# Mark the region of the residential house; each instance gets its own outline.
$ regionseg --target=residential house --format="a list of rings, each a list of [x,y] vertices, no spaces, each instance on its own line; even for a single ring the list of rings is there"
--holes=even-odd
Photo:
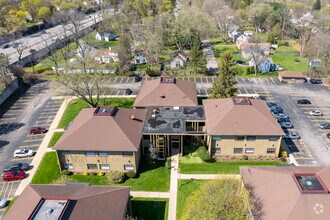
[[[95,36],[96,41],[97,40],[104,41],[110,41],[114,40],[118,37],[116,33],[113,31],[106,31],[104,32],[97,32]]]
[[[271,58],[268,58],[264,56],[260,57],[259,58],[257,61],[257,66],[259,73],[266,73],[275,71],[277,67],[276,66],[276,65],[272,63]],[[255,61],[256,60],[252,59],[249,61],[249,65],[250,67],[254,67],[255,65]]]
[[[118,170],[124,172],[132,171],[137,172],[141,153],[140,146],[144,123],[147,113],[146,109],[130,109],[111,107],[100,107],[94,108],[82,109],[71,125],[53,148],[56,150],[61,170],[67,169],[73,172],[82,172],[86,171],[91,172]]]
[[[310,59],[309,65],[315,67],[321,66],[321,60],[319,59],[312,59],[311,61]]]
[[[245,97],[231,97],[233,98],[219,99],[207,99],[203,100],[203,104],[205,113],[205,118],[207,138],[207,143],[209,147],[209,152],[213,153],[217,156],[237,156],[248,155],[252,157],[263,156],[278,157],[282,136],[285,134],[271,113],[264,100],[256,100]]]
[[[128,187],[91,186],[73,185],[28,185],[17,199],[13,205],[4,216],[3,220],[24,219],[46,219],[51,220],[53,219],[64,220],[68,219],[73,220],[88,220],[96,218],[100,220],[120,220],[131,214],[130,193],[130,188]]]
[[[246,30],[248,31],[244,31],[244,35],[247,36],[251,37],[252,35],[253,37],[253,31]]]
[[[140,50],[135,50],[134,52],[133,63],[136,64],[146,64],[147,62],[147,57],[144,51]]]
[[[241,35],[241,36],[237,38],[236,42],[236,46],[238,50],[241,50],[243,45],[249,42],[248,38],[244,35]]]
[[[292,166],[270,167],[262,167],[252,166],[250,167],[240,167],[240,171],[245,187],[249,189],[252,199],[252,206],[256,209],[250,213],[253,213],[251,219],[276,220],[281,219],[290,219],[309,220],[313,219],[322,220],[328,220],[330,215],[330,210],[329,206],[330,202],[330,195],[329,191],[330,187],[330,167],[314,166]],[[258,203],[254,206],[253,206],[254,202]]]
[[[284,83],[303,83],[307,82],[307,78],[306,77],[302,72],[292,71],[281,71],[280,73],[279,71],[278,78],[279,80]]]
[[[88,44],[84,42],[80,42],[80,46],[77,49],[77,53],[78,59],[87,59],[92,57],[95,56],[95,55],[97,51],[95,47],[91,46]]]
[[[110,46],[108,50],[98,50],[95,57],[95,61],[98,63],[106,63],[117,62],[119,61],[118,57],[118,53],[114,51],[113,51],[111,47]]]
[[[170,64],[170,68],[186,68],[188,59],[187,55],[184,52],[180,51],[175,53],[172,60]]]
[[[261,55],[259,54],[267,56],[273,51],[272,49],[272,45],[269,43],[250,43],[246,42],[240,45],[240,49],[242,50],[242,56],[246,59],[251,59],[253,55],[253,53],[255,53],[259,55]]]

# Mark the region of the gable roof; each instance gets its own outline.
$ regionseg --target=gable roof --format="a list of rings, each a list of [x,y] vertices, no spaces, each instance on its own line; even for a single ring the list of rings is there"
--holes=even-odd
[[[265,167],[256,167],[240,167],[240,172],[245,186],[251,187],[255,196],[256,196],[261,203],[261,210],[263,214],[260,219],[271,220],[281,219],[286,220],[296,219],[303,220],[308,220],[312,219],[325,220],[329,219],[330,213],[330,193],[324,193],[320,194],[312,193],[302,193],[299,188],[293,176],[296,173],[316,173],[328,190],[330,187],[330,167],[315,166],[303,167],[305,166]]]
[[[127,209],[127,204],[129,200],[130,189],[127,187],[102,187],[55,185],[28,185],[14,203],[12,208],[8,211],[4,217],[4,220],[19,219],[28,219],[37,207],[39,203],[42,199],[52,198],[53,199],[64,198],[69,199],[69,202],[63,213],[62,219],[83,220],[95,219],[96,216],[99,219],[106,219],[113,220],[122,219],[126,213]]]
[[[305,79],[306,77],[302,72],[292,71],[282,71],[280,72],[279,73],[279,77],[284,78],[296,78]]]
[[[203,100],[203,103],[206,116],[206,123],[207,133],[213,135],[284,135],[283,131],[275,119],[270,112],[265,102],[266,101],[246,98],[251,104],[235,104],[232,98],[226,98],[224,99],[209,99]]]
[[[162,80],[166,77],[153,80],[148,81],[144,81],[141,86],[137,96],[134,103],[134,107],[163,106],[197,106],[198,104],[197,98],[196,87],[195,83],[179,79],[174,79],[174,83],[163,83]]]
[[[186,62],[188,57],[187,56],[183,51],[177,51],[179,52],[175,52],[173,58],[176,59],[177,58],[183,61],[184,62]]]
[[[55,150],[84,150],[107,151],[137,151],[139,148],[145,119],[147,114],[147,110],[141,109],[127,109],[123,108],[117,109],[114,116],[109,116],[93,115],[96,109],[94,108],[88,108],[80,110],[80,112],[69,128],[60,139],[54,147]],[[132,115],[134,115],[137,120],[130,119]]]
[[[243,43],[245,44],[241,45],[241,50],[246,53],[247,53],[255,49],[255,48],[259,49],[263,51],[267,51],[270,50],[272,45],[269,43]]]
[[[100,32],[96,33],[98,34],[102,37],[116,37],[117,36],[115,32],[113,31],[106,31],[104,32]]]

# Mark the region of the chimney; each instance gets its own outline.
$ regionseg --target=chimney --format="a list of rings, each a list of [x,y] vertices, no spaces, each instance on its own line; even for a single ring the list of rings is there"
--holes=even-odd
[[[131,117],[131,120],[135,120],[135,118],[136,120],[135,115],[131,115],[130,119]]]
[[[143,122],[143,120],[136,118],[135,115],[131,115],[130,118],[132,120],[140,122]]]
[[[165,95],[162,95],[159,97],[164,98],[165,98]]]

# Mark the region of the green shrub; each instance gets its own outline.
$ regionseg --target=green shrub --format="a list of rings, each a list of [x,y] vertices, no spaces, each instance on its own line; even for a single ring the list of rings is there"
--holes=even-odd
[[[83,172],[82,176],[83,175],[84,176],[88,176],[89,174],[87,171]]]
[[[62,169],[62,174],[67,175],[72,175],[72,172],[66,169],[64,169],[63,171]]]
[[[121,172],[117,171],[112,171],[107,174],[107,175],[109,182],[117,184],[122,183],[125,181],[125,174]]]
[[[95,176],[99,173],[96,172],[91,172],[90,175]]]
[[[104,172],[100,171],[99,173],[98,171],[98,176],[104,176]]]
[[[282,44],[285,46],[291,46],[288,44],[290,43],[286,41]]]
[[[202,160],[205,162],[205,161],[209,161],[211,158],[208,152],[204,146],[200,146],[197,150],[196,152],[198,156]]]
[[[282,151],[281,155],[284,159],[285,158],[288,156],[287,151]]]
[[[294,61],[295,62],[300,62],[300,59],[299,58],[295,58]]]
[[[160,75],[159,73],[160,72],[152,68],[148,67],[146,70],[146,74],[150,76],[151,77],[156,77]]]
[[[137,174],[133,171],[128,171],[130,172],[125,173],[126,177],[130,178],[134,178],[136,175]]]
[[[243,155],[243,159],[246,160],[248,160],[249,159],[247,155]]]

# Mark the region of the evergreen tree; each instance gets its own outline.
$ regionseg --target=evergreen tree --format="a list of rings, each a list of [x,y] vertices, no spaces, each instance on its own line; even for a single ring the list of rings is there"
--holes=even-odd
[[[316,0],[314,4],[313,5],[313,10],[320,10],[321,8],[321,0]]]
[[[197,73],[198,72],[205,72],[206,70],[206,60],[203,53],[201,46],[201,40],[199,34],[195,33],[193,36],[193,38],[192,47],[189,56],[190,54],[190,61],[191,65]]]
[[[232,97],[237,91],[235,77],[237,74],[237,69],[236,69],[234,60],[231,51],[227,51],[223,53],[220,64],[220,69],[218,77],[215,81],[210,89],[211,94],[211,98],[225,98]]]

